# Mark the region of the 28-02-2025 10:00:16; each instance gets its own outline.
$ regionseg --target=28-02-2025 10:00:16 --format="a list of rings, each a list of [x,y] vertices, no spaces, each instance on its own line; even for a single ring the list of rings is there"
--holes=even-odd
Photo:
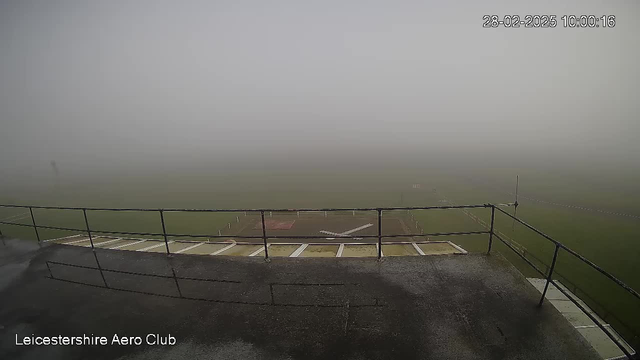
[[[560,17],[560,24],[556,15],[526,15],[522,17],[518,15],[505,15],[501,17],[497,15],[483,15],[483,28],[496,28],[500,27],[511,28],[554,28],[560,25],[566,28],[613,28],[616,24],[616,15],[603,15],[599,16],[593,15],[564,15]]]

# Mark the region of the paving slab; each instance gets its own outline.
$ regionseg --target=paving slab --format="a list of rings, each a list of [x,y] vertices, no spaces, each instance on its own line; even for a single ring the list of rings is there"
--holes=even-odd
[[[253,245],[237,244],[236,245],[228,249],[221,252],[216,255],[227,256],[248,256],[256,251],[264,247],[262,244],[258,245],[257,244]]]
[[[416,244],[422,250],[425,255],[433,255],[456,254],[460,254],[461,252],[450,244],[445,242],[440,243],[432,243]]]
[[[205,255],[209,255],[218,251],[232,244],[230,243],[205,243],[202,245],[185,251],[181,254],[192,254]]]
[[[299,245],[290,245],[276,244],[272,244],[268,249],[269,257],[289,257],[295,250],[299,248]],[[261,253],[262,257],[265,254]]]
[[[101,248],[112,249],[117,247],[124,246],[141,240],[133,240],[121,239],[117,241],[112,243],[100,245],[101,246],[97,246]]]
[[[297,257],[336,257],[339,248],[339,244],[334,245],[310,245],[306,247],[306,249]]]
[[[549,284],[547,291],[544,298],[565,317],[568,323],[575,327],[587,342],[605,359],[625,357],[622,351],[605,332],[576,305],[553,284]],[[558,281],[554,282],[585,308],[598,322],[604,326],[611,332],[617,340],[622,342],[624,347],[632,353],[635,351],[621,338],[619,334],[576,295]],[[527,279],[539,293],[543,293],[546,282],[546,279],[534,278]]]
[[[377,247],[373,244],[361,245],[345,244],[343,250],[342,257],[377,257]]]
[[[189,247],[195,245],[194,243],[190,242],[177,242],[173,242],[168,244],[170,252],[173,254],[181,250]],[[163,247],[155,248],[148,251],[150,252],[166,253],[166,246],[161,246]]]
[[[419,254],[411,244],[392,244],[394,245],[386,244],[382,244],[382,251],[385,256],[418,256]]]
[[[132,241],[131,245],[122,247],[117,250],[135,251],[140,250],[146,248],[150,246],[161,244],[161,242],[160,241],[150,240],[141,241],[143,240],[138,240],[133,242]]]

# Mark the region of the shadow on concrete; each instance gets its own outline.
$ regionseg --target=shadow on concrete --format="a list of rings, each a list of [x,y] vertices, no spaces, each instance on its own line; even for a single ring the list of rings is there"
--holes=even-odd
[[[265,263],[262,259],[160,254],[100,249],[93,253],[91,249],[53,244],[41,247],[25,241],[9,240],[0,249],[0,333],[0,358],[13,359],[421,359],[596,359],[597,355],[552,306],[536,307],[538,293],[510,264],[497,256],[429,256],[388,258],[381,262],[372,259],[344,258],[312,259],[284,258]],[[15,346],[16,336],[78,336],[83,334],[101,336],[144,336],[149,333],[174,336],[178,342],[173,346]]]

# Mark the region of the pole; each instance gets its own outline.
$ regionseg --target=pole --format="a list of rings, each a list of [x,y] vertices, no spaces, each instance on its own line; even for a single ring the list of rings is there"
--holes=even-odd
[[[32,209],[32,207],[29,207],[30,213],[32,219],[32,223],[35,231],[35,233],[39,244],[41,242],[37,227],[34,216]]]
[[[264,245],[265,261],[269,261],[268,252],[267,239],[265,222],[264,215],[264,210],[261,210],[260,213],[261,213],[262,233],[262,234]]]
[[[86,210],[86,208],[83,208],[83,213],[86,226],[86,230],[89,236],[92,250],[95,251],[94,242],[93,244],[92,236],[88,221]]]
[[[556,245],[552,262],[549,271],[547,278],[547,283],[546,281],[545,287],[543,291],[542,296],[538,305],[539,307],[542,306],[549,284],[552,279],[552,277],[557,258],[558,253],[559,249],[559,245],[557,243]]]
[[[170,251],[168,246],[168,242],[166,230],[164,217],[163,214],[163,210],[160,209],[159,211],[161,220],[163,233],[166,249],[166,250],[167,255],[170,255]]]
[[[382,211],[381,209],[377,209],[378,221],[378,260],[381,260],[382,254],[382,250],[381,246],[382,246],[381,242],[382,238],[381,227],[381,217]]]
[[[491,219],[490,232],[488,248],[487,254],[490,254],[491,249],[492,245],[492,240],[494,233],[495,210],[495,205],[492,205],[491,210]]]

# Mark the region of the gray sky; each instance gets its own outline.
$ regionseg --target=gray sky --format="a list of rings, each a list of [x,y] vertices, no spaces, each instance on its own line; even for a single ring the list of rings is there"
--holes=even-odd
[[[416,1],[43,1],[1,1],[0,6],[0,164],[3,176],[49,168],[50,161],[77,166],[99,163],[151,162],[160,159],[173,162],[197,158],[216,160],[273,154],[301,156],[328,145],[339,151],[427,152],[431,154],[481,154],[504,149],[511,154],[554,158],[566,155],[603,159],[614,154],[618,160],[635,161],[639,152],[640,41],[640,4],[636,1],[476,1],[454,2]],[[559,25],[554,29],[482,29],[483,14],[557,14]],[[564,14],[615,14],[618,20],[614,29],[568,29],[559,18]]]

